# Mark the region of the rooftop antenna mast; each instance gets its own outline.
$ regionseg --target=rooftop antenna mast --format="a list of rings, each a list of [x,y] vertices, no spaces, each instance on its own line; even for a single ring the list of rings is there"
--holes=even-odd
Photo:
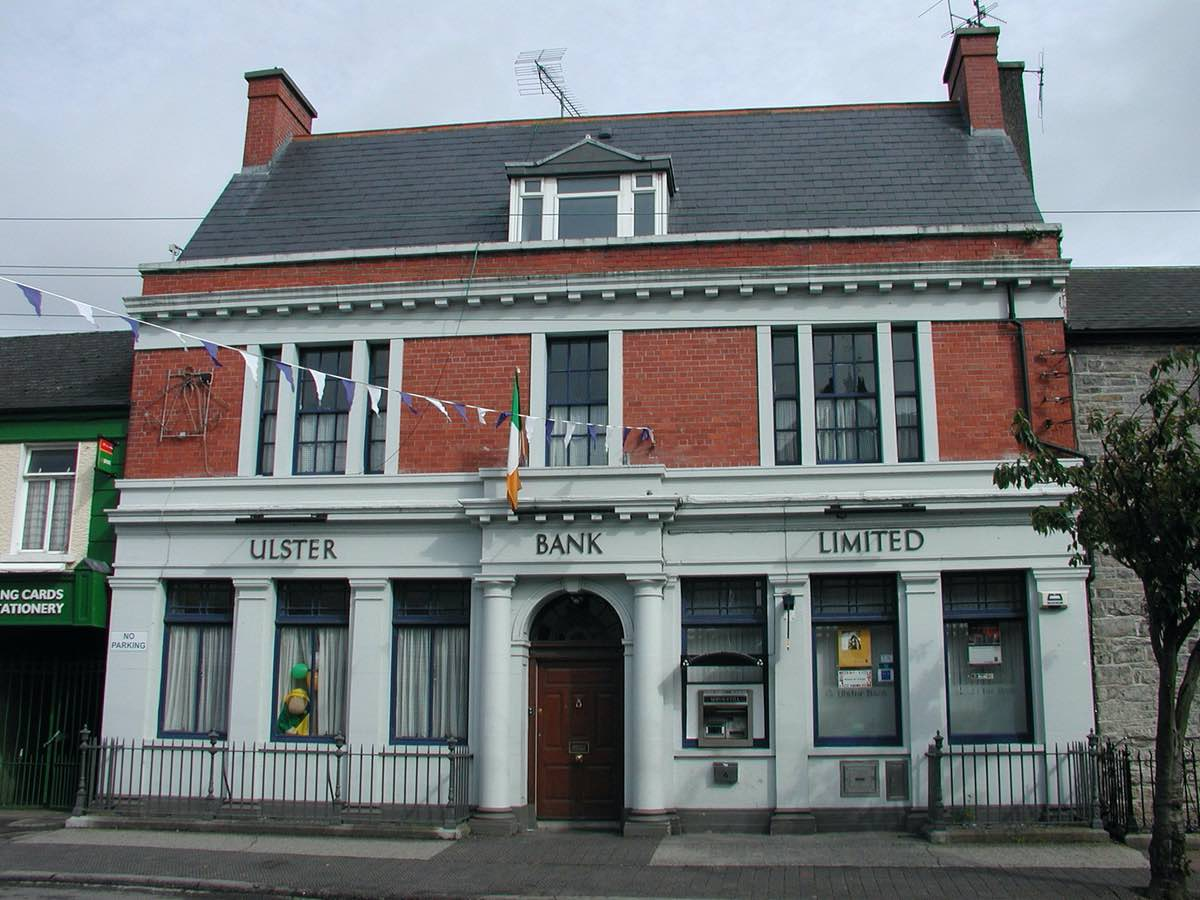
[[[559,103],[561,117],[580,117],[585,114],[581,105],[566,86],[562,63],[566,48],[558,48],[521,52],[515,61],[514,67],[520,95],[551,94]]]
[[[960,16],[954,12],[950,0],[946,0],[946,4],[950,22],[950,28],[942,37],[946,37],[961,29],[989,27],[991,22],[1007,24],[1006,20],[993,15],[993,11],[999,6],[999,2],[986,3],[982,0],[972,0],[975,13],[971,16]],[[924,11],[929,12],[930,7]]]

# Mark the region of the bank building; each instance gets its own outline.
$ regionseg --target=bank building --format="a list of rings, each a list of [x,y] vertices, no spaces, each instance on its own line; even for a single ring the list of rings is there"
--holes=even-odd
[[[1085,580],[1062,536],[1038,536],[1028,517],[1053,491],[998,491],[991,471],[1018,451],[1009,424],[1024,408],[1042,438],[1069,451],[1075,446],[1061,302],[1070,267],[1033,197],[1020,63],[998,63],[996,28],[968,28],[952,36],[943,101],[660,113],[443,125],[339,134],[312,133],[315,107],[283,69],[250,72],[244,160],[178,259],[142,266],[143,292],[126,303],[138,321],[129,436],[117,510],[111,632],[144,641],[145,651],[109,652],[103,733],[159,773],[124,789],[146,806],[192,797],[260,813],[272,804],[337,802],[340,821],[400,819],[430,805],[448,806],[450,826],[501,834],[550,822],[606,822],[630,835],[702,828],[794,832],[854,827],[915,828],[928,814],[930,747],[1063,745],[1085,738],[1093,722]],[[518,494],[509,503],[509,443],[521,451]]]

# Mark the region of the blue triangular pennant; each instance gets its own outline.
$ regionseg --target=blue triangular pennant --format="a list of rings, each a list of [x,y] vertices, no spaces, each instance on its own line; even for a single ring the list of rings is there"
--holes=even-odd
[[[342,386],[348,407],[353,404],[354,392],[354,382],[347,379],[342,379]]]
[[[41,315],[42,294],[40,290],[24,285],[17,285],[21,290],[39,318]]]
[[[291,366],[278,360],[271,360],[284,377],[293,390],[295,389],[294,379]]]
[[[468,415],[465,404],[456,402],[451,402],[450,404],[462,417],[465,422],[471,421]]]
[[[500,411],[495,424],[496,429],[500,427],[510,418],[511,414],[509,411]]]
[[[219,361],[217,355],[217,346],[213,343],[202,339],[201,342],[205,350],[211,358],[215,366],[222,367],[222,365]]]
[[[140,325],[138,321],[129,317],[121,316],[121,317],[131,329],[135,342],[140,338]]]

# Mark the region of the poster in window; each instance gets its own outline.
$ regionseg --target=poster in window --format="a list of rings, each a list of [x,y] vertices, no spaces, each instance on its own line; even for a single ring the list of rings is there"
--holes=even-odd
[[[871,652],[871,637],[869,628],[838,628],[838,669],[855,668],[865,668],[870,669],[872,665]]]
[[[1000,626],[996,623],[979,623],[969,625],[967,647],[969,666],[997,666],[1002,664]]]
[[[873,671],[870,667],[860,669],[838,669],[838,688],[843,689],[868,689],[872,687],[872,677]]]

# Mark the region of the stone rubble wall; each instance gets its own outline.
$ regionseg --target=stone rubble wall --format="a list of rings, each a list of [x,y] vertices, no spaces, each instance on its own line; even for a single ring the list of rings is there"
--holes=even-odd
[[[1153,742],[1156,724],[1157,668],[1151,648],[1140,581],[1131,571],[1109,557],[1097,553],[1090,593],[1094,672],[1099,731],[1102,738],[1127,739],[1142,746]],[[1099,438],[1086,431],[1087,416],[1094,411],[1134,411],[1149,381],[1148,371],[1153,363],[1173,350],[1173,344],[1165,342],[1118,345],[1077,346],[1071,351],[1075,404],[1075,418],[1080,450],[1088,454],[1099,451]],[[1200,703],[1193,706],[1188,736],[1200,736]]]

